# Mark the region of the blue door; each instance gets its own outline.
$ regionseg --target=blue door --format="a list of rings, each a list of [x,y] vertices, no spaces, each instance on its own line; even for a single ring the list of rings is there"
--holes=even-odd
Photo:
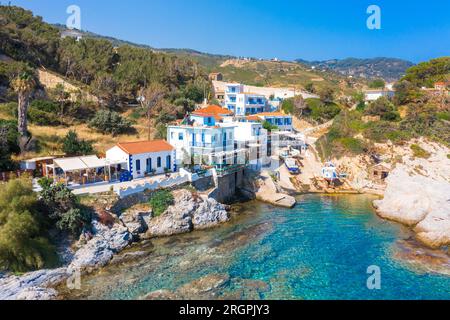
[[[146,161],[146,171],[147,173],[151,173],[152,169],[152,160],[153,159],[149,158]]]

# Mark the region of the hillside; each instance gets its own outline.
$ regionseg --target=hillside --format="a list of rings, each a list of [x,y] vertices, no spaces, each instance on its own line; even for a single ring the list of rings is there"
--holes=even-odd
[[[345,76],[351,76],[369,79],[381,78],[389,82],[395,81],[399,79],[405,74],[406,70],[414,65],[413,63],[402,59],[379,57],[381,58],[365,59],[349,58],[341,60],[336,59],[324,61],[308,61],[300,59],[296,60],[299,63],[324,71],[332,71]]]

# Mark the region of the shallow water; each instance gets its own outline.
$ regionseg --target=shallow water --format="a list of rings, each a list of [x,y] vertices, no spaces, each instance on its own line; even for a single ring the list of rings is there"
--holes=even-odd
[[[372,209],[371,202],[374,198],[366,196],[328,196],[306,195],[298,198],[299,204],[292,210],[277,208],[256,202],[247,203],[242,206],[240,215],[227,224],[215,229],[162,239],[157,239],[145,245],[138,245],[128,252],[138,252],[139,255],[126,262],[113,264],[92,275],[83,277],[81,290],[67,291],[62,287],[62,297],[76,299],[138,299],[155,290],[166,289],[176,293],[179,288],[193,281],[212,274],[230,279],[216,289],[190,296],[185,292],[183,298],[258,299],[450,299],[450,260],[447,254],[422,249],[414,243],[408,230],[398,225],[378,218]],[[367,268],[373,264],[381,268],[381,290],[371,290],[367,289]]]

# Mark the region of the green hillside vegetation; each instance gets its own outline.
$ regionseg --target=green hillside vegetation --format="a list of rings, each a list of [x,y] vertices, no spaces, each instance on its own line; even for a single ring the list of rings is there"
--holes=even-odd
[[[433,59],[429,61],[421,63],[415,66],[408,69],[405,76],[401,79],[407,81],[418,87],[422,87],[424,86],[430,88],[434,87],[434,82],[445,81],[450,81],[450,57],[440,57],[442,58]]]

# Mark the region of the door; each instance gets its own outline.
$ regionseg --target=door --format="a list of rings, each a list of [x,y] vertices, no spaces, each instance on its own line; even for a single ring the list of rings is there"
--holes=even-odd
[[[151,173],[152,169],[152,160],[153,159],[149,158],[146,161],[146,171],[147,173]]]

